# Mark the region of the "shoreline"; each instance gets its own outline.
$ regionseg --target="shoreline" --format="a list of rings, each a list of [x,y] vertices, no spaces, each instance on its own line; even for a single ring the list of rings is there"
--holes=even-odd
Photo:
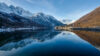
[[[71,28],[71,30],[80,30],[91,31],[100,31],[100,28]]]
[[[90,27],[92,28],[87,28],[75,27],[59,27],[54,29],[59,30],[63,30],[72,31],[77,30],[78,32],[78,30],[91,31],[100,31],[100,28],[94,28]]]
[[[11,32],[24,30],[33,30],[42,29],[44,28],[35,27],[33,28],[0,28],[0,32]]]

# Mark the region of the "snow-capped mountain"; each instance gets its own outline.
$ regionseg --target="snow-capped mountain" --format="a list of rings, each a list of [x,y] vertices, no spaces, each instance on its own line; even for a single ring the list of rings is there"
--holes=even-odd
[[[16,14],[21,16],[28,17],[32,16],[33,14],[28,11],[27,11],[20,7],[16,7],[12,5],[9,6],[4,3],[0,3],[0,10],[1,12],[12,13]]]
[[[16,7],[12,5],[9,6],[4,3],[0,3],[0,16],[1,17],[0,20],[3,20],[1,23],[2,23],[2,25],[10,25],[10,24],[14,26],[13,24],[15,24],[16,26],[21,25],[25,27],[30,27],[33,26],[35,24],[35,25],[42,25],[43,27],[45,26],[45,27],[51,28],[55,26],[59,26],[59,25],[62,25],[62,23],[53,17],[54,16],[46,15],[42,13],[35,13],[34,14],[29,12],[29,11],[24,10],[23,8],[20,8],[20,7]],[[8,21],[6,23],[3,22]],[[35,22],[34,24],[33,22]],[[6,24],[7,23],[7,24]],[[30,24],[31,23],[31,24]],[[32,24],[33,23],[33,24]]]
[[[8,14],[3,12],[0,12],[0,28],[22,28],[20,27],[31,28],[29,27],[33,28],[34,26],[39,27],[44,27],[42,25],[38,24],[30,19],[23,17],[20,16],[13,13]]]
[[[41,24],[48,27],[52,27],[62,25],[64,23],[62,23],[56,19],[52,16],[43,14],[44,13],[36,13],[38,14],[34,14],[31,18],[31,19],[39,24]]]

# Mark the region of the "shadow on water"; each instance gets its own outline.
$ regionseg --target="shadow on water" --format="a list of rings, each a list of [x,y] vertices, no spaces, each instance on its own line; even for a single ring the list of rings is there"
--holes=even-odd
[[[20,31],[12,32],[8,32],[0,33],[0,47],[8,45],[7,46],[9,45],[7,44],[11,44],[11,46],[7,48],[1,48],[1,50],[11,50],[12,48],[16,48],[26,46],[26,45],[31,43],[34,42],[41,42],[51,39],[56,35],[60,33],[61,32],[57,32],[53,30],[37,30],[35,31]],[[15,44],[15,45],[14,46],[14,44]],[[12,45],[13,45],[13,46],[12,47]]]
[[[72,31],[79,36],[81,38],[87,41],[97,48],[98,49],[100,50],[100,31]]]

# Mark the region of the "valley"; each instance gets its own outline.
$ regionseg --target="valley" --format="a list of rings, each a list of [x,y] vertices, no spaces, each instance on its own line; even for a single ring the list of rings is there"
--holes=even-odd
[[[65,26],[61,26],[55,27],[56,29],[63,30],[81,30],[94,31],[100,31],[100,7],[97,8],[91,12],[82,17],[78,20],[75,22]]]

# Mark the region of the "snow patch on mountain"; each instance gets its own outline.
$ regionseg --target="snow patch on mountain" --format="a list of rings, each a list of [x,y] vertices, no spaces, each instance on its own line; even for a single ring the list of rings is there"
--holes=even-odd
[[[3,12],[10,13],[14,13],[21,16],[28,17],[32,16],[33,14],[28,11],[27,11],[20,7],[16,7],[12,5],[9,6],[4,3],[0,3],[0,11]]]
[[[44,24],[42,25],[47,26],[50,27],[48,26],[52,27],[64,24],[62,23],[52,16],[48,15],[46,15],[43,13],[37,13],[35,14],[31,17],[31,19],[39,24]]]
[[[24,10],[23,8],[20,7],[16,7],[12,5],[9,5],[9,6],[4,3],[0,3],[0,12],[1,12],[1,18],[3,16],[4,19],[5,15],[8,15],[6,16],[7,20],[9,20],[11,24],[12,22],[15,22],[16,23],[16,22],[19,23],[20,22],[22,25],[24,23],[26,24],[27,23],[27,26],[28,26],[28,24],[31,22],[32,23],[32,22],[35,22],[36,24],[39,24],[46,27],[48,27],[49,28],[57,26],[64,24],[59,21],[56,18],[53,17],[54,16],[46,15],[44,13],[35,13],[34,14],[29,12],[29,11]],[[3,11],[4,13],[2,13]],[[8,13],[6,14],[6,13]],[[5,13],[5,14],[4,14]],[[32,24],[33,25],[33,24]],[[26,25],[25,26],[26,26]]]

